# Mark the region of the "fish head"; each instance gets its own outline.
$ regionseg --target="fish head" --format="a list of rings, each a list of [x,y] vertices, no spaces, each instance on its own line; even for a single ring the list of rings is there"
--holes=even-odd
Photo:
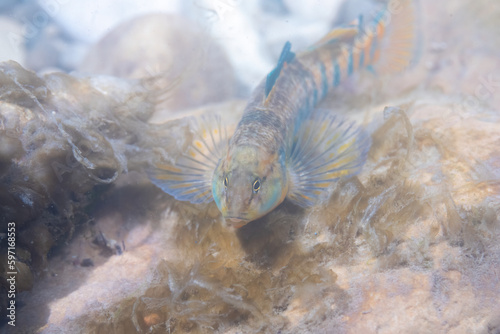
[[[228,224],[237,228],[244,226],[249,222],[258,219],[272,210],[284,200],[288,190],[288,185],[284,154],[277,152],[269,152],[264,148],[249,145],[247,146],[238,146],[228,150],[228,154],[220,160],[214,174],[212,182],[212,190],[214,199],[223,216]]]

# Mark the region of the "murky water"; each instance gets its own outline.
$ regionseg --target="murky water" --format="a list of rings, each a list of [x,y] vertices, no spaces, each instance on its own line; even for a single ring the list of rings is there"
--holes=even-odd
[[[443,3],[419,1],[421,43],[419,62],[403,73],[389,76],[360,73],[321,103],[321,108],[333,110],[364,125],[371,134],[373,143],[367,163],[360,174],[332,185],[329,197],[321,204],[305,210],[286,202],[266,216],[236,231],[225,226],[214,203],[199,205],[176,201],[151,184],[144,170],[156,160],[173,161],[188,147],[193,136],[188,115],[198,117],[205,113],[221,113],[231,129],[237,123],[257,72],[279,53],[279,48],[289,36],[285,33],[268,34],[262,23],[285,30],[287,19],[294,23],[298,48],[318,30],[319,39],[340,12],[346,15],[359,7],[370,13],[370,0],[334,7],[318,26],[309,25],[317,11],[301,12],[293,1],[278,1],[246,7],[238,1],[204,2],[196,8],[212,5],[220,20],[220,6],[228,6],[224,18],[235,27],[256,26],[248,36],[268,45],[253,69],[245,73],[235,60],[231,37],[221,38],[212,15],[199,28],[186,20],[194,15],[186,9],[177,16],[155,16],[123,24],[90,48],[78,67],[49,63],[31,72],[14,63],[0,63],[0,195],[2,227],[2,268],[8,273],[8,222],[16,223],[16,328],[5,322],[2,330],[18,332],[212,333],[383,332],[499,332],[500,272],[500,171],[500,38],[500,8],[494,0],[477,3],[456,0]],[[1,304],[10,303],[8,275],[3,274]],[[30,8],[11,5],[3,13],[25,13]],[[50,66],[95,74],[48,72]],[[37,49],[33,39],[25,50],[28,60]],[[36,41],[50,33],[48,24]],[[252,16],[264,10],[267,16]]]

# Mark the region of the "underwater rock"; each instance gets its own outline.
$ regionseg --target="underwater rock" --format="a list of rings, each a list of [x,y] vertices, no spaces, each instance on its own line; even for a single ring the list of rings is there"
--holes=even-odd
[[[129,149],[133,150],[134,139],[118,121],[126,124],[126,118],[146,119],[153,111],[153,103],[146,90],[141,85],[115,81],[113,78],[77,78],[61,73],[55,73],[40,77],[24,69],[14,62],[7,62],[0,65],[1,96],[2,152],[1,162],[2,186],[6,188],[2,194],[5,198],[2,203],[19,203],[20,207],[14,211],[10,208],[4,208],[6,213],[1,219],[5,221],[15,221],[20,227],[42,210],[53,204],[52,213],[70,216],[70,211],[64,213],[70,191],[74,200],[97,184],[108,184],[116,179],[119,174],[127,170],[128,164],[125,160],[125,152]],[[115,92],[108,87],[115,86]]]
[[[179,0],[172,0],[168,1],[156,0],[140,3],[134,2],[120,3],[113,0],[102,0],[97,8],[94,3],[82,0],[75,0],[71,1],[63,0],[56,0],[56,2],[38,0],[37,3],[46,11],[50,13],[54,13],[54,19],[73,39],[92,43],[96,41],[112,29],[126,20],[136,16],[153,12],[179,12],[183,3]]]
[[[53,247],[71,239],[74,231],[81,224],[92,220],[85,208],[99,200],[99,194],[120,175],[134,169],[140,170],[149,160],[148,152],[140,144],[151,141],[159,143],[168,142],[169,137],[158,132],[150,136],[148,131],[159,128],[146,123],[154,110],[156,97],[154,92],[146,88],[143,81],[121,79],[110,77],[79,77],[61,73],[55,73],[39,76],[11,61],[0,63],[0,213],[1,234],[6,232],[8,222],[15,222],[16,236],[16,260],[19,267],[18,291],[29,290],[33,284],[33,279],[44,273],[47,266],[47,255]],[[7,244],[2,241],[0,248],[2,252],[6,252]],[[6,280],[1,280],[2,287],[7,288]]]
[[[141,78],[157,76],[162,79],[162,88],[163,92],[162,101],[156,108],[174,111],[225,100],[233,97],[237,92],[237,83],[230,63],[223,51],[212,38],[193,23],[179,16],[163,14],[151,14],[130,20],[119,25],[105,36],[92,48],[78,70],[89,73],[111,75],[124,78]]]

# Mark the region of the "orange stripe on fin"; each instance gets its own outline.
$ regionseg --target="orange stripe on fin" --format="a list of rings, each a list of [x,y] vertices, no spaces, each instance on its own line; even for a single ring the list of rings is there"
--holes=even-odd
[[[156,164],[155,167],[159,169],[171,172],[179,173],[182,170],[178,168],[170,165],[162,164]]]
[[[336,28],[332,30],[324,36],[318,41],[312,45],[313,48],[321,46],[325,44],[330,43],[334,41],[343,42],[353,38],[358,34],[358,29],[356,28],[350,27],[348,28],[342,27],[340,28]]]

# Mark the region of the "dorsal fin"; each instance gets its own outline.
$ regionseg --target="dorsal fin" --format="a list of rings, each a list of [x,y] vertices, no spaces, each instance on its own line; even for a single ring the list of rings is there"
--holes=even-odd
[[[279,76],[282,69],[285,63],[290,62],[294,59],[295,55],[291,50],[291,44],[288,40],[284,46],[281,53],[278,63],[274,69],[267,75],[265,89],[265,96],[267,97],[275,84],[276,81]]]
[[[361,34],[364,30],[363,16],[361,14],[358,18],[346,25],[343,25],[335,28],[330,31],[318,41],[311,46],[310,49],[313,50],[318,48],[327,44],[352,43],[352,39]]]

